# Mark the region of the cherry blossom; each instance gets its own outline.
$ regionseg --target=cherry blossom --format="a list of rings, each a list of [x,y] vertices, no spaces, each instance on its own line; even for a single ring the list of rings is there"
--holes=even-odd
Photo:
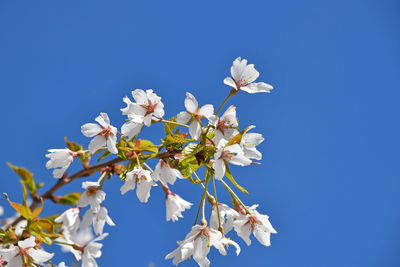
[[[257,146],[264,141],[264,139],[262,135],[258,133],[250,133],[246,131],[247,132],[243,134],[240,144],[243,150],[244,154],[244,156],[248,158],[249,159],[261,160],[262,158],[262,154],[256,149],[256,145]],[[254,128],[256,127],[252,125],[248,127],[249,130]]]
[[[234,228],[238,235],[245,241],[248,246],[251,244],[250,236],[251,232],[261,244],[265,246],[271,246],[270,239],[270,233],[276,234],[277,232],[272,226],[269,220],[269,216],[260,214],[255,210],[259,205],[254,205],[249,208],[251,214],[242,214],[233,222]]]
[[[112,220],[108,215],[108,211],[105,207],[101,205],[99,209],[95,211],[88,209],[83,217],[80,227],[82,229],[88,228],[92,223],[94,231],[97,235],[101,235],[103,232],[104,227],[105,223],[106,223],[111,226],[115,226],[114,222]]]
[[[219,180],[223,178],[225,174],[226,166],[225,167],[226,162],[228,162],[235,165],[244,166],[250,165],[252,161],[245,157],[243,151],[240,146],[241,145],[235,144],[225,147],[219,147],[214,155],[215,160],[213,164],[213,168],[215,171],[215,178]]]
[[[97,263],[95,259],[101,257],[102,254],[101,249],[103,245],[103,244],[96,242],[102,240],[109,235],[107,234],[109,233],[105,233],[92,240],[84,245],[79,244],[75,244],[73,248],[71,248],[71,251],[74,255],[76,260],[78,261],[82,260],[82,267],[98,267]]]
[[[150,171],[144,170],[145,169],[135,167],[134,169],[126,174],[125,184],[120,188],[122,196],[123,195],[130,190],[134,190],[136,185],[137,185],[136,193],[138,198],[141,202],[147,202],[149,197],[150,197],[150,191],[152,187],[156,185],[152,178],[151,179],[151,175]]]
[[[177,178],[183,179],[183,178],[182,174],[167,161],[160,159],[155,168],[152,176],[155,182],[160,180],[165,183],[170,183],[172,186],[175,182]]]
[[[182,212],[186,209],[190,209],[193,204],[183,199],[178,195],[168,190],[166,193],[166,201],[165,199],[166,207],[166,219],[167,221],[171,220],[174,222],[178,220],[178,218],[182,218]]]
[[[187,92],[186,97],[184,103],[185,103],[185,107],[187,111],[181,112],[177,115],[176,121],[179,123],[184,124],[191,122],[189,126],[189,132],[192,138],[196,140],[198,139],[201,133],[201,118],[205,118],[209,119],[214,113],[214,107],[210,104],[205,105],[200,108],[196,99],[191,93]]]
[[[64,212],[58,217],[55,220],[56,223],[62,223],[62,227],[61,227],[64,231],[68,231],[71,234],[77,233],[76,232],[80,225],[80,208],[72,208],[68,209]]]
[[[99,209],[101,203],[105,200],[106,193],[105,192],[101,190],[101,185],[97,182],[93,182],[87,181],[82,183],[82,188],[87,190],[81,195],[81,196],[77,204],[77,206],[82,208],[87,206],[90,205],[91,210],[98,210],[98,207]]]
[[[19,267],[24,266],[24,262],[32,262],[38,264],[40,264],[49,260],[54,256],[54,253],[49,253],[41,249],[36,249],[37,244],[36,244],[34,235],[24,240],[18,241],[18,246],[11,245],[7,248],[0,248],[0,258],[8,262],[6,266],[9,267]]]
[[[143,124],[149,127],[151,123],[153,116],[161,119],[164,115],[164,105],[161,101],[161,97],[157,96],[153,91],[154,90],[149,89],[145,91],[141,89],[137,89],[132,92],[132,96],[137,103],[132,103],[128,97],[124,97],[124,101],[128,106],[122,109],[121,110],[123,115],[128,115],[128,119],[133,120],[139,124],[138,118],[142,118]]]
[[[240,214],[232,208],[227,205],[222,203],[217,203],[219,204],[218,208],[220,213],[221,225],[225,234],[232,230],[234,220],[240,216]],[[210,222],[210,227],[214,229],[218,229],[219,225],[218,219],[218,215],[216,203],[213,203],[211,211]]]
[[[51,264],[49,263],[44,266],[45,267],[55,267],[53,266],[60,267],[67,267],[67,265],[63,262],[61,262],[57,265]]]
[[[116,146],[117,134],[117,129],[111,125],[107,113],[100,113],[100,115],[95,119],[99,124],[92,123],[88,123],[84,124],[81,128],[81,132],[87,137],[94,137],[89,144],[88,151],[92,154],[102,147],[107,145],[107,148],[110,153],[117,154],[118,150]]]
[[[221,232],[215,230],[208,227],[209,226],[194,225],[183,241],[178,241],[179,247],[167,255],[164,259],[169,259],[173,258],[173,264],[177,265],[179,263],[183,261],[193,255],[193,259],[197,262],[199,266],[206,267],[210,265],[210,262],[207,257],[211,246],[215,246],[222,255],[228,254],[223,246],[229,243],[233,245],[235,243],[235,247],[239,247],[235,242],[224,239]]]
[[[243,60],[239,57],[235,59],[231,68],[231,73],[232,77],[228,77],[223,80],[225,84],[233,87],[236,91],[241,90],[248,93],[269,92],[274,88],[272,86],[263,82],[253,83],[259,76],[259,72],[254,68],[254,64],[247,65],[247,60],[243,58]]]
[[[74,159],[74,152],[66,148],[64,149],[51,149],[47,150],[51,153],[45,155],[47,156],[46,157],[51,159],[46,163],[46,168],[49,169],[54,168],[53,173],[54,178],[61,178]]]
[[[0,205],[0,216],[3,216],[4,212],[4,210],[3,206]]]
[[[238,122],[236,116],[236,107],[232,105],[225,111],[223,115],[219,118],[215,115],[213,115],[210,119],[210,125],[214,126],[215,130],[214,129],[215,137],[215,144],[218,145],[222,139],[229,140],[239,133],[236,128],[237,126],[238,128]]]

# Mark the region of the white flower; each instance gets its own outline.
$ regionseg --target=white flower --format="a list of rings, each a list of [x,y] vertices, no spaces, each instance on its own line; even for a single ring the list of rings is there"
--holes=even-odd
[[[93,123],[88,123],[84,124],[81,128],[81,132],[87,137],[94,137],[90,143],[88,150],[92,154],[102,147],[106,145],[110,153],[117,154],[118,150],[116,146],[117,134],[117,129],[110,125],[110,121],[107,113],[100,113],[100,115],[95,119],[100,125]]]
[[[64,264],[66,263],[62,262],[57,265],[53,265],[49,263],[44,266],[45,267],[54,267],[52,266],[61,267],[66,267],[68,266]]]
[[[66,148],[64,149],[51,149],[47,150],[51,153],[45,155],[47,156],[46,157],[51,159],[46,163],[46,168],[49,169],[54,168],[53,173],[54,178],[61,178],[74,159],[74,152]]]
[[[137,194],[138,199],[142,202],[147,202],[149,197],[150,197],[150,191],[152,186],[156,185],[152,178],[151,179],[151,175],[150,171],[144,170],[145,169],[135,167],[132,171],[128,172],[126,176],[125,183],[120,189],[121,190],[121,194],[124,194],[129,191],[135,189],[135,185],[137,184],[136,194]]]
[[[92,182],[88,181],[82,183],[82,187],[83,189],[87,189],[81,196],[77,204],[77,206],[82,208],[87,206],[90,205],[91,210],[97,210],[100,206],[100,205],[105,199],[106,194],[105,192],[101,190],[100,184],[97,182]]]
[[[270,246],[270,233],[276,234],[277,232],[272,226],[267,215],[263,215],[257,212],[255,209],[258,205],[255,205],[249,208],[251,214],[242,215],[234,221],[233,225],[235,230],[240,237],[245,241],[247,245],[251,245],[251,241],[249,237],[252,231],[256,238],[261,244],[266,246]]]
[[[236,129],[237,126],[238,128],[238,122],[236,116],[236,107],[232,105],[224,112],[224,114],[219,118],[214,115],[210,117],[210,125],[213,125],[215,128],[214,133],[215,131],[215,145],[219,145],[220,141],[224,139],[229,141],[234,136],[239,133]]]
[[[68,209],[64,212],[58,217],[55,220],[56,223],[62,223],[62,227],[61,227],[64,231],[68,231],[71,234],[77,233],[76,232],[80,225],[80,208],[71,208],[69,209]]]
[[[261,160],[262,156],[261,152],[260,152],[256,149],[256,145],[257,146],[264,141],[264,139],[262,135],[258,133],[249,133],[247,132],[243,134],[240,144],[243,150],[244,154],[244,156],[248,158],[248,159],[252,159]],[[255,126],[248,126],[249,131],[250,129],[255,128]]]
[[[78,245],[77,243],[77,247],[72,249],[71,253],[72,251],[77,261],[82,260],[82,267],[96,267],[98,266],[95,260],[95,258],[97,258],[101,257],[102,252],[101,251],[103,244],[96,242],[102,240],[109,235],[107,234],[109,233],[104,233],[95,239],[89,242],[85,245]]]
[[[225,84],[233,87],[236,91],[240,90],[244,91],[248,93],[267,92],[269,93],[273,88],[272,86],[263,82],[253,83],[259,76],[259,72],[254,68],[254,64],[247,65],[247,60],[245,59],[242,60],[239,56],[233,63],[231,69],[231,73],[232,77],[228,77],[223,80]]]
[[[105,207],[101,205],[99,209],[100,210],[95,211],[88,209],[85,214],[83,218],[81,223],[80,228],[83,229],[87,228],[93,223],[94,232],[98,235],[101,235],[103,232],[104,226],[107,221],[107,224],[111,226],[115,226],[114,222],[112,220],[108,215],[108,211]]]
[[[215,171],[215,178],[219,180],[220,180],[224,177],[226,168],[225,163],[228,162],[235,165],[244,166],[250,165],[252,161],[245,157],[243,151],[239,145],[238,144],[234,144],[226,147],[219,147],[214,155],[215,160],[213,164],[213,168]]]
[[[178,114],[176,120],[178,123],[185,124],[191,121],[189,128],[189,132],[193,139],[197,140],[201,133],[201,118],[205,118],[209,119],[214,113],[214,107],[210,104],[205,105],[200,108],[196,99],[191,93],[187,92],[186,94],[186,98],[184,102],[187,111],[181,112]]]
[[[35,249],[36,244],[34,235],[29,238],[21,241],[19,241],[17,246],[12,245],[8,248],[0,248],[0,258],[8,262],[7,267],[19,267],[24,266],[23,261],[23,257],[29,262],[34,262],[32,263],[40,264],[49,260],[54,256],[54,253],[49,253],[41,249]]]
[[[183,178],[182,174],[176,169],[168,162],[161,159],[160,160],[156,166],[153,173],[153,177],[154,181],[158,181],[160,180],[165,183],[170,183],[171,185],[175,184],[176,178]]]
[[[80,246],[82,246],[87,243],[94,238],[90,227],[85,229],[79,230],[72,234],[67,231],[62,232],[63,236],[56,239],[56,241],[57,241],[70,244],[76,244]],[[79,260],[81,256],[81,255],[78,250],[73,249],[71,246],[67,245],[59,244],[60,245],[63,252],[70,252],[74,254],[75,258]]]
[[[192,204],[192,203],[189,202],[183,199],[178,195],[169,191],[166,194],[166,201],[165,199],[166,207],[166,219],[167,221],[171,220],[174,222],[178,220],[178,218],[182,218],[182,212],[186,209],[190,209]]]
[[[165,257],[165,259],[169,259],[174,258],[172,263],[176,265],[179,263],[193,255],[193,259],[202,267],[207,267],[211,264],[207,257],[211,246],[217,248],[222,255],[226,255],[227,253],[223,245],[231,244],[235,244],[238,248],[238,245],[234,242],[223,238],[221,232],[217,231],[206,226],[194,225],[183,241],[178,242],[179,247]]]
[[[1,205],[0,207],[0,216],[3,216],[4,212],[4,209]]]
[[[123,115],[128,115],[128,119],[136,121],[136,123],[139,123],[138,118],[142,118],[142,122],[149,127],[151,123],[153,116],[160,118],[164,116],[164,106],[161,101],[161,97],[157,96],[153,91],[154,90],[149,89],[145,91],[141,89],[137,89],[132,92],[132,96],[136,102],[136,103],[131,102],[128,97],[124,97],[124,101],[128,106],[125,108],[121,109]]]
[[[238,212],[231,208],[227,205],[222,203],[219,203],[219,208],[221,223],[225,235],[226,234],[233,229],[233,221],[241,215]],[[219,225],[218,219],[218,215],[216,203],[212,205],[212,208],[210,220],[210,227],[214,229],[218,229]]]

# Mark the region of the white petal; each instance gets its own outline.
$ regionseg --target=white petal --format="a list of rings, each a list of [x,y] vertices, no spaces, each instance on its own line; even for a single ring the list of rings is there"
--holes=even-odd
[[[137,89],[133,91],[132,90],[132,95],[135,100],[139,105],[148,104],[148,102],[147,95],[145,91],[141,89]]]
[[[196,99],[191,93],[187,92],[186,95],[185,102],[184,100],[185,107],[189,112],[194,113],[196,112],[198,107],[198,103]]]
[[[251,243],[250,237],[249,239],[251,232],[251,228],[250,223],[248,223],[247,219],[243,219],[245,220],[236,220],[234,223],[234,228],[238,235],[238,236],[242,238],[249,247]]]
[[[105,137],[100,135],[98,135],[94,137],[89,144],[89,145],[88,149],[91,154],[95,153],[97,150],[106,145],[106,141],[107,142]]]
[[[246,86],[241,87],[240,89],[248,93],[252,93],[265,92],[270,93],[270,92],[273,88],[271,85],[261,82],[257,83],[251,83]]]
[[[259,242],[265,246],[269,246],[271,245],[270,240],[270,233],[266,228],[261,225],[257,224],[253,232],[254,235]]]
[[[35,238],[36,237],[32,236],[31,237],[22,241],[18,241],[18,246],[22,247],[23,248],[30,248],[36,246]]]
[[[106,128],[110,126],[110,121],[107,113],[103,113],[103,112],[97,117],[96,117],[95,121],[96,121],[102,126]]]
[[[122,134],[130,139],[134,137],[135,136],[137,136],[143,127],[143,124],[141,123],[137,123],[133,121],[129,121],[122,125],[121,130]]]
[[[188,112],[184,111],[182,112],[180,112],[177,116],[176,121],[177,123],[186,124],[192,117]]]
[[[45,262],[51,259],[54,255],[54,253],[49,253],[43,250],[39,249],[35,250],[37,249],[30,248],[29,250],[28,248],[28,253],[32,258],[35,263],[40,263]]]
[[[224,160],[220,159],[217,159],[213,164],[213,168],[215,171],[215,178],[219,180],[220,180],[224,177],[225,173],[225,164]]]
[[[116,146],[116,139],[117,139],[116,135],[109,135],[107,139],[107,147],[109,152],[115,154],[119,153],[118,152],[118,150]]]
[[[200,123],[196,120],[194,120],[189,126],[189,132],[191,136],[194,140],[197,140],[199,137],[201,133],[201,127]]]
[[[209,245],[209,241],[207,237],[205,235],[201,234],[200,235],[200,236],[195,239],[194,250],[193,257],[196,262],[202,262],[206,257],[209,252],[210,248]]]
[[[214,112],[214,108],[213,105],[209,104],[202,106],[199,111],[199,114],[207,118],[207,119],[211,117],[212,116]]]
[[[229,163],[240,166],[247,166],[251,164],[252,162],[251,160],[247,158],[242,154],[237,154],[239,155],[233,156],[228,160]]]
[[[93,123],[87,123],[82,126],[81,125],[81,130],[82,134],[86,136],[87,137],[92,137],[98,134],[103,130],[101,126],[97,124]]]
[[[224,84],[225,84],[234,88],[237,89],[235,81],[230,77],[226,77],[224,80]]]

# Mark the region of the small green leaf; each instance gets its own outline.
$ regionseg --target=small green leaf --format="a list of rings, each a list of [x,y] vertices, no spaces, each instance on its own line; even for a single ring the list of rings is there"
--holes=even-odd
[[[243,136],[246,132],[253,128],[254,128],[254,126],[250,126],[240,132],[231,139],[226,145],[227,146],[235,144],[240,144]]]
[[[31,218],[33,220],[37,218],[40,214],[42,212],[43,206],[43,198],[40,198],[41,202],[41,206],[32,211]]]
[[[228,166],[227,162],[225,162],[226,167],[225,174],[228,179],[240,190],[246,194],[248,194],[248,191],[242,187],[236,182],[231,173]]]
[[[31,211],[28,206],[17,203],[11,201],[6,193],[3,193],[7,200],[14,209],[19,213],[26,219],[29,220],[31,217]]]
[[[167,122],[164,122],[164,130],[167,136],[168,135],[172,135],[173,134],[173,130],[178,126],[176,124],[172,124]],[[170,121],[176,122],[176,116],[175,116],[171,118],[168,120]]]
[[[69,141],[67,138],[68,137],[64,137],[65,142],[67,146],[71,151],[76,152],[84,149],[83,148],[81,145],[80,145],[74,142]]]
[[[99,157],[97,161],[99,162],[111,154],[109,151],[110,150],[105,150],[101,156]]]
[[[158,153],[158,149],[151,141],[147,140],[141,139],[138,146],[134,146],[136,147],[134,149],[138,151],[146,151],[154,153]]]
[[[169,135],[166,137],[166,141],[170,142],[171,143],[185,143],[195,141],[192,139],[187,139],[178,135]]]
[[[37,190],[33,175],[33,174],[26,169],[22,167],[15,166],[12,164],[8,162],[7,161],[7,165],[13,170],[20,176],[23,183],[25,184],[29,191],[32,195],[36,193]]]
[[[58,203],[60,204],[67,205],[76,205],[78,202],[81,196],[81,193],[76,192],[65,195],[61,198]]]

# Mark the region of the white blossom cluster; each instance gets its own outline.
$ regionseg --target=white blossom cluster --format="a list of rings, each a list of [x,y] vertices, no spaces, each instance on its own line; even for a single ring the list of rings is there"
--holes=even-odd
[[[66,171],[75,159],[87,153],[91,156],[100,150],[117,155],[125,152],[119,148],[118,135],[125,140],[135,140],[145,125],[149,127],[159,122],[187,127],[192,144],[197,144],[205,140],[212,152],[208,167],[213,178],[225,184],[224,178],[229,172],[228,165],[248,166],[255,160],[261,160],[262,155],[256,148],[264,139],[261,134],[248,132],[256,126],[252,125],[240,132],[235,106],[230,105],[222,115],[218,117],[219,109],[216,113],[212,104],[200,105],[191,93],[187,92],[184,104],[186,110],[179,113],[170,121],[164,120],[164,106],[160,97],[151,90],[135,89],[132,93],[133,102],[129,97],[124,97],[123,102],[127,105],[120,111],[127,117],[119,132],[111,123],[107,113],[102,113],[94,120],[98,123],[86,123],[80,129],[84,136],[92,138],[86,150],[73,151],[69,149],[49,149],[47,168],[52,169],[54,178],[67,179]],[[178,247],[164,258],[172,260],[175,265],[192,257],[201,267],[210,266],[210,261],[207,256],[213,246],[223,255],[227,254],[226,248],[230,245],[236,247],[236,254],[241,253],[238,243],[225,236],[233,230],[247,245],[251,244],[250,233],[263,245],[270,246],[270,233],[277,233],[269,221],[269,217],[259,213],[256,209],[258,205],[246,206],[238,199],[233,198],[233,207],[220,203],[208,193],[207,187],[209,176],[205,180],[196,182],[204,187],[203,202],[203,211],[206,195],[212,206],[209,222],[203,217],[200,224],[195,224],[183,240],[178,242]],[[67,209],[54,220],[60,225],[61,235],[54,241],[62,246],[63,251],[72,253],[77,261],[81,261],[83,267],[97,267],[96,258],[100,258],[102,245],[99,241],[103,240],[109,233],[103,233],[105,225],[114,226],[115,224],[108,214],[108,210],[104,205],[106,194],[103,190],[109,170],[104,169],[98,181],[84,181],[81,188],[85,189],[75,207]],[[157,159],[154,170],[141,160],[136,151],[132,152],[131,163],[125,166],[125,171],[120,173],[123,184],[120,189],[122,195],[135,190],[139,201],[145,203],[149,201],[151,189],[160,184],[165,193],[166,220],[174,222],[183,217],[182,213],[193,205],[169,189],[176,181],[188,178],[178,168],[176,163],[184,159],[184,149]],[[43,250],[40,246],[40,242],[32,235],[14,245],[0,248],[0,266],[21,267],[27,262],[42,264],[48,262],[54,255]],[[248,64],[246,59],[236,58],[231,68],[231,77],[225,78],[224,83],[232,87],[230,96],[241,90],[248,93],[270,92],[274,87],[262,82],[253,82],[260,76],[253,64]],[[98,237],[93,237],[91,227]],[[58,266],[67,266],[62,262]]]

